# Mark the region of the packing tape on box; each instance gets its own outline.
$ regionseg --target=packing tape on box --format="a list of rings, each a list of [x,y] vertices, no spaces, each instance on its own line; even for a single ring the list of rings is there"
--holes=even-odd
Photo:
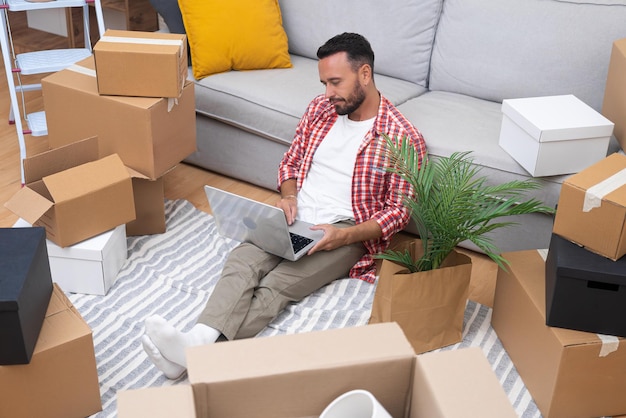
[[[600,357],[604,357],[613,352],[617,351],[619,344],[619,338],[615,336],[605,335],[601,334],[597,334],[598,338],[601,340],[602,344],[599,355]]]
[[[77,65],[72,65],[67,68],[68,70],[92,77],[96,78],[96,71],[88,68]],[[167,98],[167,108],[168,114],[178,103],[178,98]]]
[[[180,39],[168,39],[146,38],[123,37],[111,36],[107,36],[105,35],[100,38],[99,42],[120,43],[150,45],[178,46],[180,49],[179,53],[183,53],[183,41]]]
[[[583,204],[583,212],[588,212],[593,209],[601,206],[602,199],[608,194],[618,189],[626,184],[626,169],[622,169],[622,170],[609,177],[597,184],[591,187],[586,191]]]

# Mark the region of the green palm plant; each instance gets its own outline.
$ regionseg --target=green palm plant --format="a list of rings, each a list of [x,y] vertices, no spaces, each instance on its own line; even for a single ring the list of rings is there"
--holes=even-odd
[[[389,136],[383,135],[390,164],[386,169],[399,175],[413,186],[415,197],[405,196],[405,203],[410,210],[412,218],[416,225],[423,247],[423,255],[417,260],[413,260],[409,252],[388,250],[375,256],[403,265],[413,272],[437,269],[459,243],[469,240],[501,267],[506,268],[507,262],[499,253],[498,249],[490,238],[484,234],[496,229],[516,225],[511,221],[493,221],[508,216],[539,212],[552,214],[555,210],[534,199],[523,200],[524,192],[541,187],[536,180],[513,181],[495,185],[486,185],[486,178],[479,176],[480,167],[473,164],[469,152],[455,152],[450,157],[424,158],[421,165],[414,147],[404,138],[397,142],[392,140]]]

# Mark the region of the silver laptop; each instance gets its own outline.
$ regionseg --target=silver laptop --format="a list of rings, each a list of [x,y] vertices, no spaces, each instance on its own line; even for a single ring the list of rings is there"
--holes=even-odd
[[[242,242],[250,242],[269,253],[294,261],[302,257],[323,235],[323,231],[313,231],[309,229],[312,224],[296,220],[290,227],[287,223],[284,212],[280,208],[253,200],[219,189],[205,185],[205,192],[218,228],[218,232],[223,236]]]

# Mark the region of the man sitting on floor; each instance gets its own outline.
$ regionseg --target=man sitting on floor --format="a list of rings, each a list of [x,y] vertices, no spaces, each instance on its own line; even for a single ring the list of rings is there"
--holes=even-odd
[[[196,324],[189,332],[183,333],[158,316],[149,317],[145,322],[146,332],[141,341],[151,361],[170,379],[178,378],[186,369],[185,349],[190,346],[209,344],[223,337],[228,340],[253,337],[261,331],[290,303],[296,302],[333,281],[347,275],[374,283],[376,271],[372,255],[386,249],[393,235],[404,228],[410,219],[410,213],[403,204],[404,196],[412,193],[410,186],[397,175],[386,171],[383,132],[393,138],[408,137],[422,159],[425,152],[424,139],[418,131],[377,89],[374,82],[374,54],[368,41],[359,34],[343,33],[328,40],[317,52],[320,79],[325,87],[325,94],[317,97],[309,105],[297,128],[291,147],[285,154],[278,169],[278,180],[281,197],[276,205],[284,210],[289,225],[297,218],[316,225],[312,228],[324,231],[324,236],[305,256],[294,262],[270,254],[249,243],[241,243],[228,257],[220,278]]]

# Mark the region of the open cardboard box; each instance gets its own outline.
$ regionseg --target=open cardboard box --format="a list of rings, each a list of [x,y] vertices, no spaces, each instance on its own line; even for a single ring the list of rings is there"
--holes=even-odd
[[[528,250],[502,254],[510,263],[508,271],[500,270],[498,276],[492,318],[492,325],[538,407],[545,418],[584,418],[626,414],[626,397],[623,396],[626,390],[626,340],[597,334],[546,326],[545,250]]]
[[[354,389],[364,389],[370,391],[393,417],[424,418],[448,418],[474,416],[500,418],[517,416],[480,348],[453,350],[428,353],[417,356],[397,323],[383,323],[373,325],[280,336],[240,340],[190,348],[187,353],[190,386],[192,390],[171,387],[142,389],[118,394],[118,418],[145,416],[159,417],[160,401],[166,398],[181,406],[187,417],[236,418],[271,418],[318,417],[327,405],[340,395]],[[194,414],[189,407],[191,402],[195,403]],[[159,402],[150,401],[154,396],[158,396]]]
[[[196,129],[194,83],[186,80],[181,96],[176,99],[100,95],[98,92],[94,59],[90,57],[65,69],[52,74],[42,79],[42,90],[48,130],[48,140],[51,147],[56,148],[90,136],[97,136],[99,140],[100,156],[117,153],[125,165],[141,173],[154,180],[161,176],[196,150]]]
[[[81,417],[89,416],[102,410],[99,384],[91,330],[60,288],[55,283],[40,334],[30,364],[7,366],[0,366],[0,417],[17,418],[21,417],[54,418]]]
[[[98,141],[96,137],[92,137],[24,159],[24,170],[26,185],[4,204],[7,208],[32,225],[45,227],[48,239],[63,247],[69,246],[107,231],[135,219],[135,210],[131,176],[119,157],[115,154],[98,159]]]

